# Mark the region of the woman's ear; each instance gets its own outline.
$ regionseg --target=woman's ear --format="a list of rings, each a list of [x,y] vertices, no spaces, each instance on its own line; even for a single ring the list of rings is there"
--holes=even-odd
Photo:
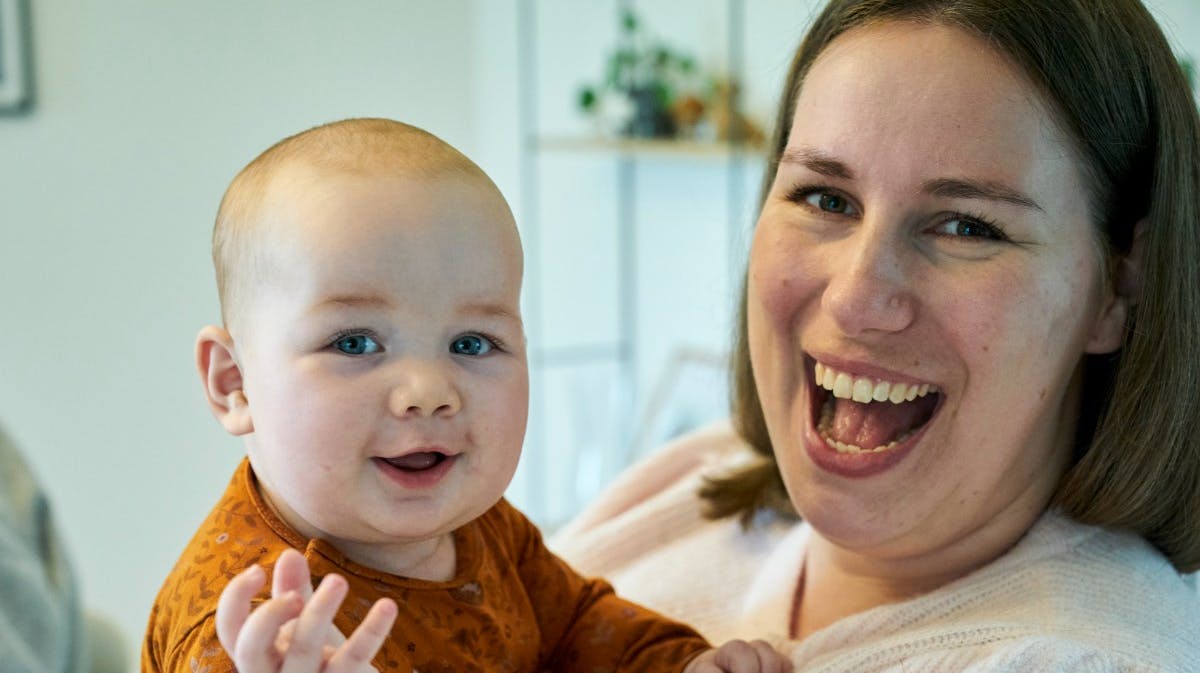
[[[1143,218],[1135,224],[1132,244],[1127,254],[1115,260],[1113,270],[1111,292],[1106,306],[1087,345],[1086,352],[1094,354],[1110,353],[1119,349],[1123,343],[1128,317],[1131,310],[1138,302],[1142,289],[1143,239],[1147,223]]]
[[[243,377],[234,355],[234,345],[231,335],[227,330],[211,325],[203,328],[198,335],[196,345],[196,355],[198,370],[209,406],[214,416],[228,432],[234,435],[243,435],[253,432],[253,424],[247,398],[243,389]]]

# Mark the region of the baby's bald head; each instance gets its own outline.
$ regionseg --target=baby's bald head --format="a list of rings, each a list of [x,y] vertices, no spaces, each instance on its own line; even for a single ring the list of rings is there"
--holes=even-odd
[[[281,140],[254,159],[232,181],[221,202],[213,231],[212,250],[223,321],[228,328],[236,319],[263,267],[260,243],[261,224],[269,215],[267,206],[273,185],[284,175],[299,169],[314,174],[348,174],[405,176],[419,181],[458,177],[493,192],[503,203],[503,197],[484,171],[462,153],[432,134],[410,125],[388,119],[362,118],[338,121],[313,128]]]

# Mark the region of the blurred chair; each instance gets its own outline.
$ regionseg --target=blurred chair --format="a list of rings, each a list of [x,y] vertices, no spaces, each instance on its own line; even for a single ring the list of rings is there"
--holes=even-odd
[[[623,469],[654,452],[670,441],[686,433],[728,417],[730,412],[729,363],[727,354],[685,345],[671,350],[641,411],[632,441],[622,462]]]
[[[81,608],[77,584],[63,542],[58,536],[48,500],[19,451],[0,427],[0,673],[127,673],[130,669],[123,638],[115,623],[98,613],[84,612]]]

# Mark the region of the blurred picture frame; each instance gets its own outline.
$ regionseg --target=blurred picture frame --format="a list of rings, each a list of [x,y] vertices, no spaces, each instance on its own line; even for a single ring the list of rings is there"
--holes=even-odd
[[[16,113],[25,110],[30,103],[32,90],[30,62],[29,5],[27,0],[0,0],[0,113]]]

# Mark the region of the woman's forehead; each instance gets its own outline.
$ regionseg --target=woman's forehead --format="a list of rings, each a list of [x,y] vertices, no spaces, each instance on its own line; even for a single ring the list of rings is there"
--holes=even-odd
[[[785,156],[810,150],[843,161],[851,171],[864,174],[877,169],[895,179],[897,175],[921,181],[967,175],[1033,188],[1047,180],[1047,173],[1076,173],[1073,153],[1035,86],[1012,62],[982,40],[960,29],[933,23],[892,22],[853,29],[835,40],[816,58],[798,93]]]

